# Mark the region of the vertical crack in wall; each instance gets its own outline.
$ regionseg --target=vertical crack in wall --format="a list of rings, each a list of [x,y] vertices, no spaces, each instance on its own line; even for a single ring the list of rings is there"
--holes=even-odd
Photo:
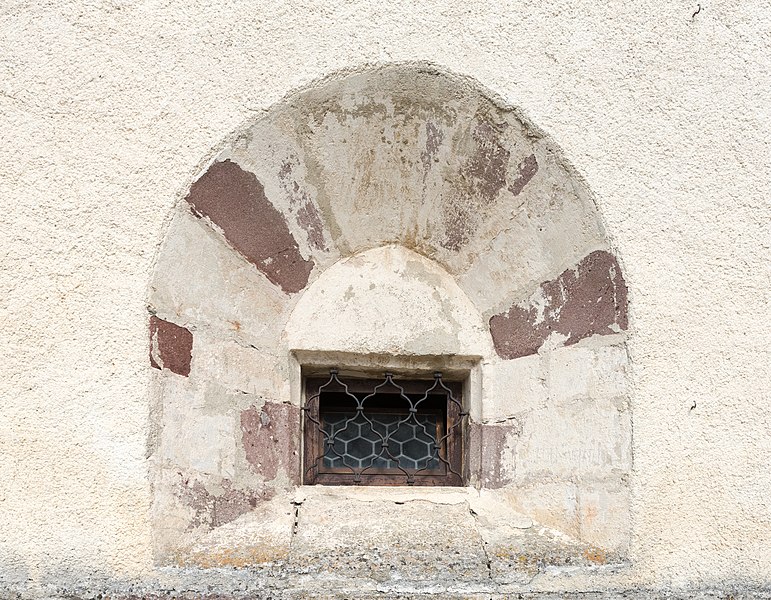
[[[290,542],[290,548],[289,552],[291,557],[291,551],[293,543],[298,531],[299,525],[299,514],[302,503],[301,501],[293,501],[292,503],[294,507],[294,518],[291,535]]]
[[[487,545],[482,534],[479,522],[477,517],[477,513],[473,510],[468,502],[466,503],[468,510],[474,521],[475,527],[480,540],[480,545],[485,558],[487,569],[488,578],[492,584],[496,583],[493,577],[491,559],[487,549]]]

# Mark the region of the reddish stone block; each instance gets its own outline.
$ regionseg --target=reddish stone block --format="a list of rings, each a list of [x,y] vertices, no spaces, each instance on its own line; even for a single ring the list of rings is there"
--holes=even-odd
[[[264,477],[266,481],[274,480],[282,470],[287,475],[292,483],[299,485],[300,481],[299,453],[301,429],[300,409],[295,406],[284,403],[272,403],[268,402],[260,409],[253,407],[241,412],[242,440],[248,461],[254,471]]]
[[[272,282],[288,294],[298,292],[306,286],[313,267],[313,261],[304,259],[284,217],[266,197],[263,186],[253,174],[242,169],[235,163],[227,160],[212,165],[206,173],[192,185],[186,200],[191,205],[196,216],[209,218],[221,231],[231,246],[253,264]],[[311,213],[305,216],[313,222]]]
[[[510,184],[508,188],[516,197],[524,188],[536,174],[538,170],[538,164],[535,155],[530,155],[521,162],[519,166],[519,175],[515,181]]]
[[[566,336],[565,345],[571,345],[591,335],[606,335],[627,329],[627,288],[618,263],[613,255],[604,251],[595,251],[584,258],[576,266],[563,272],[557,279],[542,283],[540,289],[546,303],[542,314],[537,306],[512,306],[508,311],[493,316],[489,323],[491,334],[498,355],[506,359],[512,359],[536,353],[551,333],[556,332]]]
[[[474,192],[488,204],[494,201],[500,191],[505,185],[510,153],[499,140],[499,128],[488,122],[482,122],[475,127],[472,136],[476,145],[475,151],[466,164],[462,174],[470,184]]]
[[[490,489],[495,489],[507,486],[513,482],[511,475],[505,468],[504,452],[507,441],[512,435],[520,435],[520,426],[517,421],[512,420],[506,423],[496,424],[487,424],[471,423],[468,429],[467,449],[470,479],[480,482],[483,487]]]
[[[192,357],[193,336],[191,332],[185,328],[159,318],[151,315],[150,322],[150,365],[157,369],[167,369],[177,374],[185,376],[189,376]]]

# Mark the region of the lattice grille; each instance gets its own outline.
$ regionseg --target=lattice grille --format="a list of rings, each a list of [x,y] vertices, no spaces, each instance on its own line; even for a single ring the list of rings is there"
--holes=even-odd
[[[305,416],[305,483],[407,485],[462,485],[462,439],[463,423],[467,413],[463,410],[458,383],[444,383],[441,373],[435,373],[433,381],[396,381],[391,373],[386,373],[384,380],[341,379],[337,370],[331,369],[329,380],[308,380],[308,399],[303,409]]]

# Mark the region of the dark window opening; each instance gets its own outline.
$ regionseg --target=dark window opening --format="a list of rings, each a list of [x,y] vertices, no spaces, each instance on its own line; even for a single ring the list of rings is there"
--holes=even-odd
[[[321,379],[313,378],[306,380],[306,401],[304,407],[304,483],[342,485],[463,485],[462,468],[462,444],[465,415],[461,400],[461,385],[457,382],[444,382],[440,373],[436,373],[433,380],[398,380],[388,372],[382,380],[346,378],[339,376],[337,370],[331,370],[329,378]]]

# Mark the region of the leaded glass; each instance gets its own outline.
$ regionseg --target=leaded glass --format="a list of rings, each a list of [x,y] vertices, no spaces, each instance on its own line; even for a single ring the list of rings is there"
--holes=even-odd
[[[304,484],[352,485],[463,485],[462,448],[464,421],[467,414],[460,400],[460,382],[444,382],[441,373],[435,372],[432,379],[400,380],[387,371],[383,380],[341,377],[337,369],[330,369],[328,379],[307,378],[304,410]]]
[[[436,414],[382,414],[372,413],[365,417],[362,413],[350,412],[324,414],[323,430],[333,442],[332,446],[327,448],[324,458],[324,466],[328,468],[342,468],[351,467],[355,469],[375,468],[380,469],[408,469],[417,470],[439,468],[438,450],[436,443],[439,420]],[[386,441],[387,452],[383,445]]]

